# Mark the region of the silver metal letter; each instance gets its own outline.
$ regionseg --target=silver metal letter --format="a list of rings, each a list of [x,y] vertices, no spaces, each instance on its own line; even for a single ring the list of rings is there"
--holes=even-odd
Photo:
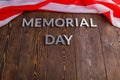
[[[42,19],[40,18],[36,18],[35,21],[35,27],[41,27],[41,23]]]
[[[48,22],[44,17],[43,20],[43,27],[48,26],[50,26],[54,27],[54,18],[51,18]]]
[[[80,26],[80,27],[85,26],[89,27],[89,25],[86,20],[87,19],[83,18],[82,19]]]
[[[55,25],[58,27],[64,27],[65,26],[65,22],[64,19],[60,18],[57,18],[55,21]]]
[[[93,19],[91,17],[90,20],[91,27],[97,27],[99,25],[94,25],[93,23]]]
[[[59,43],[63,44],[64,46],[65,43],[61,35],[59,35],[55,43],[57,45]]]
[[[70,42],[73,36],[74,35],[70,35],[69,39],[65,34],[64,36],[67,41],[67,45],[70,45]]]
[[[79,26],[78,22],[78,18],[75,18],[75,26],[78,27]]]
[[[46,35],[45,38],[45,43],[46,45],[50,45],[54,44],[55,40],[55,38],[51,35]],[[50,38],[50,42],[49,40]]]
[[[33,25],[34,19],[32,17],[28,22],[25,17],[24,19],[23,17],[22,27],[29,26],[33,27]]]
[[[66,26],[69,27],[74,27],[73,23],[73,19],[71,18],[66,18]]]

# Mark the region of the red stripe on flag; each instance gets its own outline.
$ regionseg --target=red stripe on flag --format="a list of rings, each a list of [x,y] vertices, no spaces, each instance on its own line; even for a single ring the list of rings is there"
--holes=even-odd
[[[0,21],[1,21],[9,17],[23,12],[24,11],[14,10],[10,10],[12,11],[7,11],[0,13]]]
[[[5,7],[1,9],[0,10],[0,21],[5,19],[11,16],[16,14],[21,13],[24,11],[30,11],[37,10],[41,7],[49,3],[49,1],[44,1],[46,2],[42,2],[38,4],[34,5],[29,5],[19,6],[15,6]]]
[[[109,8],[113,11],[113,16],[118,17],[120,18],[120,14],[119,16],[120,12],[120,7],[118,5],[110,3],[100,2],[99,3]]]
[[[72,4],[77,5],[85,6],[93,4],[97,3],[96,2],[96,0],[46,0],[48,1],[56,3],[64,4],[68,5]]]
[[[113,0],[115,3],[120,5],[120,0]]]
[[[108,19],[111,23],[112,22],[110,14],[110,12],[106,12],[102,14],[105,15]]]
[[[104,6],[105,6],[113,11],[113,16],[118,17],[120,18],[120,14],[119,16],[120,12],[120,8],[119,5],[117,4],[120,4],[120,0],[112,0],[116,3],[118,3],[116,4],[106,2],[102,1],[104,2],[100,1],[92,0],[49,0],[47,1],[51,1],[55,3],[69,5],[71,4],[81,6],[86,6],[96,4],[100,4]]]

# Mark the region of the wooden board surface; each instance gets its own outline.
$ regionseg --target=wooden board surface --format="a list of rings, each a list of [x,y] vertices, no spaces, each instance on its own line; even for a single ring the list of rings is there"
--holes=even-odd
[[[26,12],[21,15],[0,29],[0,80],[120,80],[120,29],[117,28],[112,26],[104,16],[95,14],[77,14],[59,13],[55,13],[41,12],[37,11],[35,12]],[[44,28],[33,28],[27,27],[21,28],[22,19],[25,17],[29,19],[30,18],[42,17],[45,18],[60,18],[58,17],[65,18],[69,17],[72,18],[77,18],[75,17],[83,18],[81,17],[89,18],[93,18],[98,26],[97,28],[88,28],[84,27],[80,28],[48,28],[50,27]],[[70,46],[60,45],[62,44],[56,45],[46,46],[44,43],[44,36],[47,34],[51,34],[55,36],[64,34],[69,35],[73,34],[74,36],[71,42]]]

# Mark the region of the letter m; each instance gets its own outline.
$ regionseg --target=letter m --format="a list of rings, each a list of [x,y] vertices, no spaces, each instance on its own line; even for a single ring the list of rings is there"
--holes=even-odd
[[[25,17],[24,19],[23,17],[22,26],[22,27],[29,26],[33,27],[33,25],[34,19],[32,17],[28,22]]]

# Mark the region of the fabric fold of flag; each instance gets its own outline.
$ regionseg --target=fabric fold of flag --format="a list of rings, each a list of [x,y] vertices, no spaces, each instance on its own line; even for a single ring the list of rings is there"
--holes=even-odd
[[[85,0],[0,0],[0,27],[4,26],[6,24],[12,20],[16,17],[21,14],[25,11],[43,10],[50,11],[60,12],[73,13],[94,13],[101,14],[105,15],[112,24],[117,27],[120,28],[120,0],[89,0],[91,1]]]

